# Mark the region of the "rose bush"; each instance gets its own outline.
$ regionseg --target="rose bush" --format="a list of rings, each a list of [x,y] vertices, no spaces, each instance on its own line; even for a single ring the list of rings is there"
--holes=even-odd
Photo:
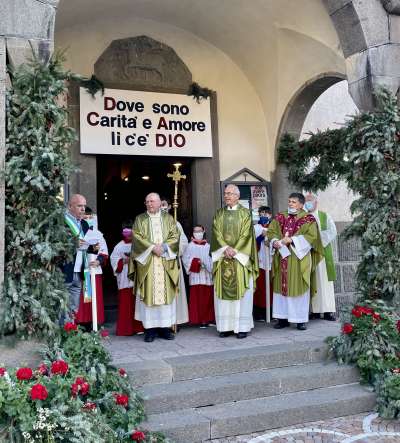
[[[360,305],[354,306],[350,312],[344,314],[345,321],[342,327],[342,334],[337,337],[330,337],[328,341],[331,354],[336,357],[339,363],[351,363],[356,364],[360,372],[362,382],[371,384],[377,392],[378,411],[383,418],[391,418],[400,417],[400,321],[393,312],[393,308],[388,306],[385,301],[377,301],[367,301]]]
[[[126,371],[113,367],[110,363],[110,355],[103,346],[101,333],[84,333],[78,326],[77,330],[70,328],[61,328],[60,334],[43,350],[44,359],[36,371],[29,367],[13,368],[0,367],[0,441],[33,442],[40,442],[103,443],[134,441],[149,443],[158,443],[167,441],[161,434],[149,432],[139,427],[144,418],[143,402],[137,392],[131,387]]]

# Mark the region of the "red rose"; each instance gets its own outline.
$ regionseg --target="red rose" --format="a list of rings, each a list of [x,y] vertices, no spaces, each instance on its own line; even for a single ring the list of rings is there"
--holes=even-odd
[[[64,329],[66,332],[75,331],[76,331],[78,327],[77,326],[75,323],[71,322],[68,322],[64,324]]]
[[[47,375],[48,375],[48,367],[43,363],[41,363],[38,368],[39,369],[37,369],[40,374],[44,376]]]
[[[121,368],[119,368],[119,373],[121,377],[127,377],[127,373],[126,373],[125,369]]]
[[[120,405],[126,407],[128,404],[129,398],[127,395],[121,394],[114,394],[115,400],[117,405]]]
[[[78,394],[80,387],[80,385],[76,383],[73,383],[71,386],[71,395],[74,397],[76,397]]]
[[[352,310],[352,315],[358,318],[360,318],[362,315],[362,313],[359,306],[355,306]]]
[[[353,330],[353,325],[349,323],[345,323],[343,326],[342,330],[344,334],[350,334]]]
[[[110,337],[109,336],[109,331],[104,329],[103,328],[100,332],[101,337],[104,338]]]
[[[51,366],[51,373],[54,374],[58,374],[65,375],[68,371],[68,363],[67,363],[63,360],[58,360],[54,362],[53,362]]]
[[[4,376],[6,372],[6,368],[2,367],[0,367],[0,377]]]
[[[33,372],[31,368],[25,367],[23,368],[19,368],[16,372],[16,376],[18,380],[30,380],[33,376]]]
[[[400,333],[400,320],[398,320],[396,325],[397,327],[398,332]]]
[[[96,403],[92,402],[86,402],[83,407],[84,410],[95,410],[97,406]]]
[[[375,311],[372,315],[373,319],[375,322],[379,322],[381,319],[380,315],[379,313],[375,313]]]
[[[87,395],[90,389],[90,387],[89,383],[85,382],[80,386],[80,391],[81,395],[85,396],[86,395]]]
[[[36,384],[34,385],[33,385],[30,392],[30,396],[32,400],[46,400],[48,396],[48,394],[47,390],[45,386],[41,384]]]
[[[75,381],[76,384],[81,385],[87,381],[82,377],[77,377]]]
[[[131,440],[138,442],[144,441],[146,437],[145,438],[145,434],[141,431],[136,431],[131,434]]]
[[[392,373],[399,374],[400,372],[400,368],[393,368],[391,371]]]

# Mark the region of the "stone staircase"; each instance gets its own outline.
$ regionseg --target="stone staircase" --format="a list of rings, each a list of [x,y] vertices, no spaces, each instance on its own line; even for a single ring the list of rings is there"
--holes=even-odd
[[[371,411],[375,404],[375,395],[358,384],[358,374],[355,368],[326,361],[326,346],[320,340],[295,344],[265,346],[209,353],[123,364],[134,382],[139,386],[144,397],[148,417],[144,427],[156,431],[161,431],[177,443],[197,443],[219,438],[290,426],[302,423]]]

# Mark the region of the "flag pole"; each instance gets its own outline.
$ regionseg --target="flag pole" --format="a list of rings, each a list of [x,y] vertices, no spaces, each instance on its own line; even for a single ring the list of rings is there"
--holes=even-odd
[[[90,267],[90,274],[92,290],[92,330],[98,332],[97,306],[97,302],[96,281],[95,267]]]

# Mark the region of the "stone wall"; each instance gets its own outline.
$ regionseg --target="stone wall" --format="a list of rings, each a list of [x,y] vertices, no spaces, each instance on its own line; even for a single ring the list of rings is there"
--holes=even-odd
[[[336,224],[338,235],[334,245],[334,255],[337,273],[337,279],[334,283],[337,313],[339,314],[342,309],[355,301],[355,295],[356,275],[357,267],[361,257],[361,247],[360,240],[355,238],[354,239],[344,240],[343,231],[350,223],[338,222]]]

